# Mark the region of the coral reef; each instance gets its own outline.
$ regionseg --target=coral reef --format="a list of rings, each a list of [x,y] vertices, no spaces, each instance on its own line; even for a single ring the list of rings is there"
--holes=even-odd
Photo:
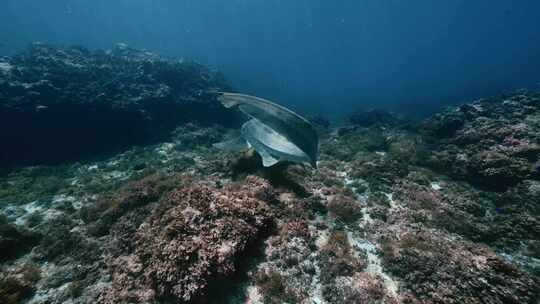
[[[132,210],[158,200],[160,196],[172,189],[172,188],[182,181],[166,176],[157,174],[147,176],[139,180],[126,184],[114,193],[113,197],[106,195],[97,200],[95,204],[81,208],[81,216],[82,220],[90,224],[89,233],[97,235],[102,235],[107,234],[110,227],[113,224],[124,214]]]
[[[335,216],[336,220],[340,221],[344,223],[352,223],[359,219],[362,215],[355,200],[353,198],[342,195],[335,195],[329,203],[327,209],[331,215]]]
[[[402,279],[403,287],[413,294],[417,302],[438,303],[533,303],[538,299],[538,283],[510,263],[506,262],[489,249],[482,246],[450,238],[444,234],[433,231],[425,230],[406,233],[395,243],[386,245],[384,260],[386,267],[394,274]],[[414,302],[411,297],[407,300]]]
[[[0,129],[12,131],[0,133],[0,141],[4,147],[0,153],[0,167],[27,164],[60,163],[69,160],[102,153],[113,152],[133,144],[142,144],[166,139],[178,124],[189,121],[207,124],[218,123],[231,126],[236,123],[235,113],[220,107],[209,91],[228,88],[223,78],[219,73],[194,62],[169,60],[152,53],[133,49],[121,43],[108,51],[91,51],[81,47],[57,48],[43,44],[37,43],[32,45],[27,52],[3,59],[10,68],[6,73],[0,73]]]
[[[306,221],[298,219],[286,223],[282,223],[278,235],[270,237],[267,241],[267,246],[265,252],[268,261],[260,265],[258,270],[254,275],[253,282],[257,287],[265,303],[277,303],[290,302],[297,303],[307,299],[308,294],[304,287],[311,285],[313,278],[313,274],[317,271],[314,267],[314,258],[312,251],[314,240]]]
[[[105,119],[103,127],[123,125],[103,139],[88,137],[89,143],[107,142],[129,129],[139,134],[118,144],[143,143],[154,136],[156,143],[123,148],[123,152],[61,165],[15,168],[0,175],[0,303],[291,303],[312,304],[363,303],[384,304],[407,303],[537,303],[540,299],[540,95],[526,92],[482,100],[452,108],[415,125],[389,113],[377,111],[353,114],[350,125],[334,128],[323,117],[313,117],[320,135],[320,156],[317,169],[286,163],[263,169],[259,155],[250,150],[239,153],[219,151],[212,145],[232,136],[235,115],[214,107],[212,95],[206,91],[227,86],[218,74],[194,63],[173,61],[121,45],[108,52],[90,51],[80,48],[58,49],[38,44],[22,55],[8,58],[11,69],[0,76],[0,116],[14,114],[36,118],[47,125],[57,114],[77,118],[83,112]],[[58,159],[77,154],[63,143],[44,152],[44,161],[54,160],[46,154],[57,149],[67,149]],[[78,125],[73,131],[82,136],[107,133],[101,128],[82,132]],[[0,151],[11,161],[11,151]],[[17,164],[31,158],[22,154]],[[41,132],[24,135],[41,136],[46,139]]]
[[[9,223],[5,216],[0,214],[0,262],[15,258],[30,249],[38,243],[40,238],[40,235],[34,232],[26,230],[27,229],[17,227]]]
[[[105,303],[112,303],[133,301],[140,302],[152,302],[158,299],[167,299],[185,302],[201,301],[203,297],[208,297],[207,290],[215,282],[234,273],[237,263],[246,249],[263,233],[270,227],[272,213],[268,203],[272,198],[272,188],[268,183],[260,179],[252,177],[247,179],[245,184],[222,190],[202,185],[194,185],[172,191],[152,210],[150,215],[140,225],[129,217],[116,226],[113,232],[114,237],[111,242],[109,262],[113,285],[102,295],[101,300]]]
[[[526,179],[539,178],[538,163],[540,155],[540,139],[538,131],[540,127],[540,98],[538,94],[524,92],[513,96],[493,98],[479,101],[452,109],[437,115],[424,124],[426,132],[441,139],[436,142],[436,148],[431,157],[430,161],[446,172],[456,177],[466,179],[472,183],[487,187],[493,190],[504,191],[509,187],[514,186]]]
[[[188,148],[182,147],[186,140],[197,140],[214,139],[221,129],[217,127],[200,128],[193,125],[187,125],[178,129],[184,131],[172,137],[172,141],[144,147],[137,147],[105,160],[88,163],[74,163],[68,166],[48,167],[31,167],[14,171],[0,178],[0,211],[3,221],[2,229],[11,248],[21,249],[6,262],[6,268],[0,269],[0,273],[7,276],[11,267],[30,260],[41,270],[42,276],[38,283],[31,286],[31,292],[24,293],[26,301],[30,303],[63,303],[67,301],[78,303],[95,303],[97,295],[108,285],[108,270],[102,259],[110,237],[110,228],[124,216],[135,210],[139,216],[147,215],[148,208],[171,190],[187,183],[196,176],[227,174],[226,165],[230,160],[226,154],[215,158],[215,150],[209,146],[190,144]],[[10,239],[8,234],[16,231],[21,235]],[[53,180],[59,183],[54,187],[46,186]],[[213,182],[220,182],[219,178]]]
[[[35,285],[41,278],[41,270],[36,266],[32,264],[24,264],[19,267],[15,267],[7,271],[3,270],[0,274],[0,302],[8,304],[15,303],[19,303],[30,297],[35,291]]]

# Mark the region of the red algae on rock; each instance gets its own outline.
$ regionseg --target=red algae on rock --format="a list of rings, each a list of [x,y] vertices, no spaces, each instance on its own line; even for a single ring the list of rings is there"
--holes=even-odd
[[[514,95],[506,99],[500,98],[493,98],[472,103],[441,113],[426,121],[423,126],[426,132],[434,136],[437,147],[432,155],[434,163],[442,163],[441,169],[457,177],[465,179],[472,183],[486,187],[493,190],[502,191],[524,180],[539,175],[535,163],[540,158],[540,139],[538,135],[539,126],[540,96],[526,93]]]
[[[108,258],[113,285],[102,293],[100,300],[105,303],[134,302],[150,303],[162,299],[169,299],[183,303],[200,302],[207,296],[206,292],[213,281],[234,274],[237,262],[244,252],[272,223],[271,210],[267,202],[263,200],[271,197],[272,188],[264,180],[249,176],[245,183],[233,189],[217,189],[211,186],[195,184],[172,191],[158,204],[154,207],[151,213],[133,233],[120,233],[121,237],[133,239],[134,246],[129,250],[112,255]],[[115,229],[126,229],[122,225]]]
[[[384,264],[395,275],[404,281],[404,289],[410,291],[409,300],[415,299],[421,303],[528,303],[533,304],[538,298],[538,283],[515,266],[503,260],[487,247],[469,242],[451,238],[443,233],[434,230],[412,231],[401,236],[400,240],[394,243],[385,245]]]

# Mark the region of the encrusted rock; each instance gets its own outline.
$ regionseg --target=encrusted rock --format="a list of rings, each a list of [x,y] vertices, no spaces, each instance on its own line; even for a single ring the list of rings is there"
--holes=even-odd
[[[436,144],[437,148],[432,155],[431,163],[438,169],[493,190],[503,191],[525,179],[539,176],[537,162],[540,156],[540,95],[532,93],[519,94],[504,98],[493,98],[479,101],[443,112],[428,120],[423,126],[428,133],[437,137]]]
[[[158,204],[154,207],[150,215],[139,225],[129,228],[129,221],[115,227],[114,236],[125,240],[115,240],[111,243],[113,255],[109,257],[112,286],[102,294],[101,300],[106,303],[127,302],[132,301],[148,303],[165,298],[185,303],[200,301],[209,296],[206,292],[216,280],[233,274],[245,250],[257,240],[271,225],[271,210],[267,202],[272,198],[272,189],[265,181],[249,176],[246,183],[220,190],[209,186],[195,184],[171,192]],[[128,237],[135,244],[124,250],[115,250],[115,243],[125,242]]]
[[[40,235],[34,232],[29,231],[23,228],[19,228],[12,224],[10,224],[4,216],[0,214],[0,262],[12,259],[29,250],[39,242]]]
[[[450,238],[436,231],[430,230],[419,232],[411,232],[402,236],[399,241],[392,245],[392,250],[385,250],[384,260],[387,268],[405,283],[403,287],[409,290],[419,300],[424,303],[536,303],[539,296],[539,282],[528,276],[513,265],[506,262],[489,249],[483,246]]]
[[[216,123],[229,126],[236,124],[236,115],[220,106],[209,91],[228,88],[221,74],[194,62],[168,60],[146,51],[136,50],[120,44],[110,51],[91,51],[80,47],[58,48],[42,44],[33,44],[27,52],[8,58],[9,72],[0,73],[0,129],[11,131],[0,134],[0,140],[3,148],[0,152],[0,167],[27,164],[57,163],[100,153],[110,153],[134,144],[141,144],[165,139],[179,123],[196,122],[207,125]]]

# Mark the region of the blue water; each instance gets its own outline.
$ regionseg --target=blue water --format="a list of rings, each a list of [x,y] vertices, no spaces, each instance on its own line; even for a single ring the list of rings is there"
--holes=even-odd
[[[0,0],[0,304],[23,303],[330,303],[540,303],[540,0]],[[269,99],[307,118],[311,124],[295,114],[260,100],[219,91],[242,93]]]
[[[114,43],[124,42],[134,47],[147,49],[172,57],[189,57],[222,70],[237,90],[277,100],[294,108],[316,113],[345,113],[354,108],[384,107],[414,115],[429,113],[445,104],[466,101],[474,98],[507,92],[519,88],[540,89],[540,2],[533,0],[454,0],[442,1],[352,0],[334,1],[312,0],[236,0],[232,1],[210,0],[107,0],[85,1],[62,0],[46,1],[24,0],[2,0],[0,13],[0,54],[9,54],[22,49],[33,40],[62,45],[78,44],[92,48],[110,48]]]

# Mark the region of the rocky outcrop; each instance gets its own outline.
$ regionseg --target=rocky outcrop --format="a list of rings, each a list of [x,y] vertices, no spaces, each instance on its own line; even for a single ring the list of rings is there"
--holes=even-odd
[[[27,251],[37,244],[40,238],[39,234],[27,230],[23,228],[19,228],[12,224],[10,224],[4,216],[0,214],[0,262],[3,262],[7,260],[12,259]]]
[[[262,179],[250,177],[245,184],[222,189],[201,185],[188,186],[171,192],[164,200],[154,207],[149,216],[142,221],[134,219],[136,212],[124,218],[114,229],[110,252],[109,262],[113,285],[100,297],[103,303],[133,302],[152,303],[159,299],[168,299],[184,303],[203,302],[208,296],[208,289],[219,280],[232,275],[244,253],[272,224],[271,211],[269,204],[273,198],[271,186]]]
[[[472,183],[486,187],[492,190],[502,191],[527,179],[540,179],[540,95],[531,93],[524,93],[505,97],[500,97],[482,100],[451,109],[435,116],[424,124],[425,130],[436,138],[436,149],[429,160],[432,165],[456,177],[466,179]]]
[[[4,271],[4,269],[0,269],[0,303],[11,304],[23,303],[35,293],[35,285],[41,278],[41,271],[36,265],[29,263],[14,267],[8,271]]]
[[[190,121],[205,125],[217,123],[224,125],[236,124],[236,115],[222,108],[214,99],[210,91],[226,89],[227,85],[220,74],[194,62],[168,60],[150,52],[135,50],[121,44],[108,51],[92,51],[79,47],[62,49],[40,44],[33,44],[27,52],[8,58],[0,59],[0,140],[2,147],[0,154],[0,167],[28,164],[55,163],[116,150],[130,145],[146,143],[166,138],[177,125]]]
[[[333,129],[320,122],[321,151],[317,170],[305,166],[286,164],[264,169],[257,154],[219,151],[212,145],[233,135],[224,126],[187,123],[175,128],[167,142],[130,148],[114,157],[64,166],[24,168],[0,177],[0,223],[0,249],[17,248],[5,261],[0,266],[0,303],[40,302],[57,303],[363,303],[385,304],[406,303],[539,303],[540,219],[537,205],[540,200],[540,179],[534,170],[538,170],[538,95],[518,94],[472,103],[435,115],[417,129],[383,120]],[[118,60],[144,66],[153,56],[121,47],[102,56],[120,56]],[[133,101],[127,107],[148,106]],[[78,49],[62,50],[72,55]],[[92,53],[82,58],[100,55]]]
[[[395,275],[401,278],[404,282],[403,291],[408,290],[412,295],[405,297],[407,303],[490,303],[534,303],[538,298],[538,283],[510,263],[506,262],[486,247],[454,239],[436,231],[423,230],[407,233],[402,235],[399,241],[385,244],[384,259],[387,268]]]

